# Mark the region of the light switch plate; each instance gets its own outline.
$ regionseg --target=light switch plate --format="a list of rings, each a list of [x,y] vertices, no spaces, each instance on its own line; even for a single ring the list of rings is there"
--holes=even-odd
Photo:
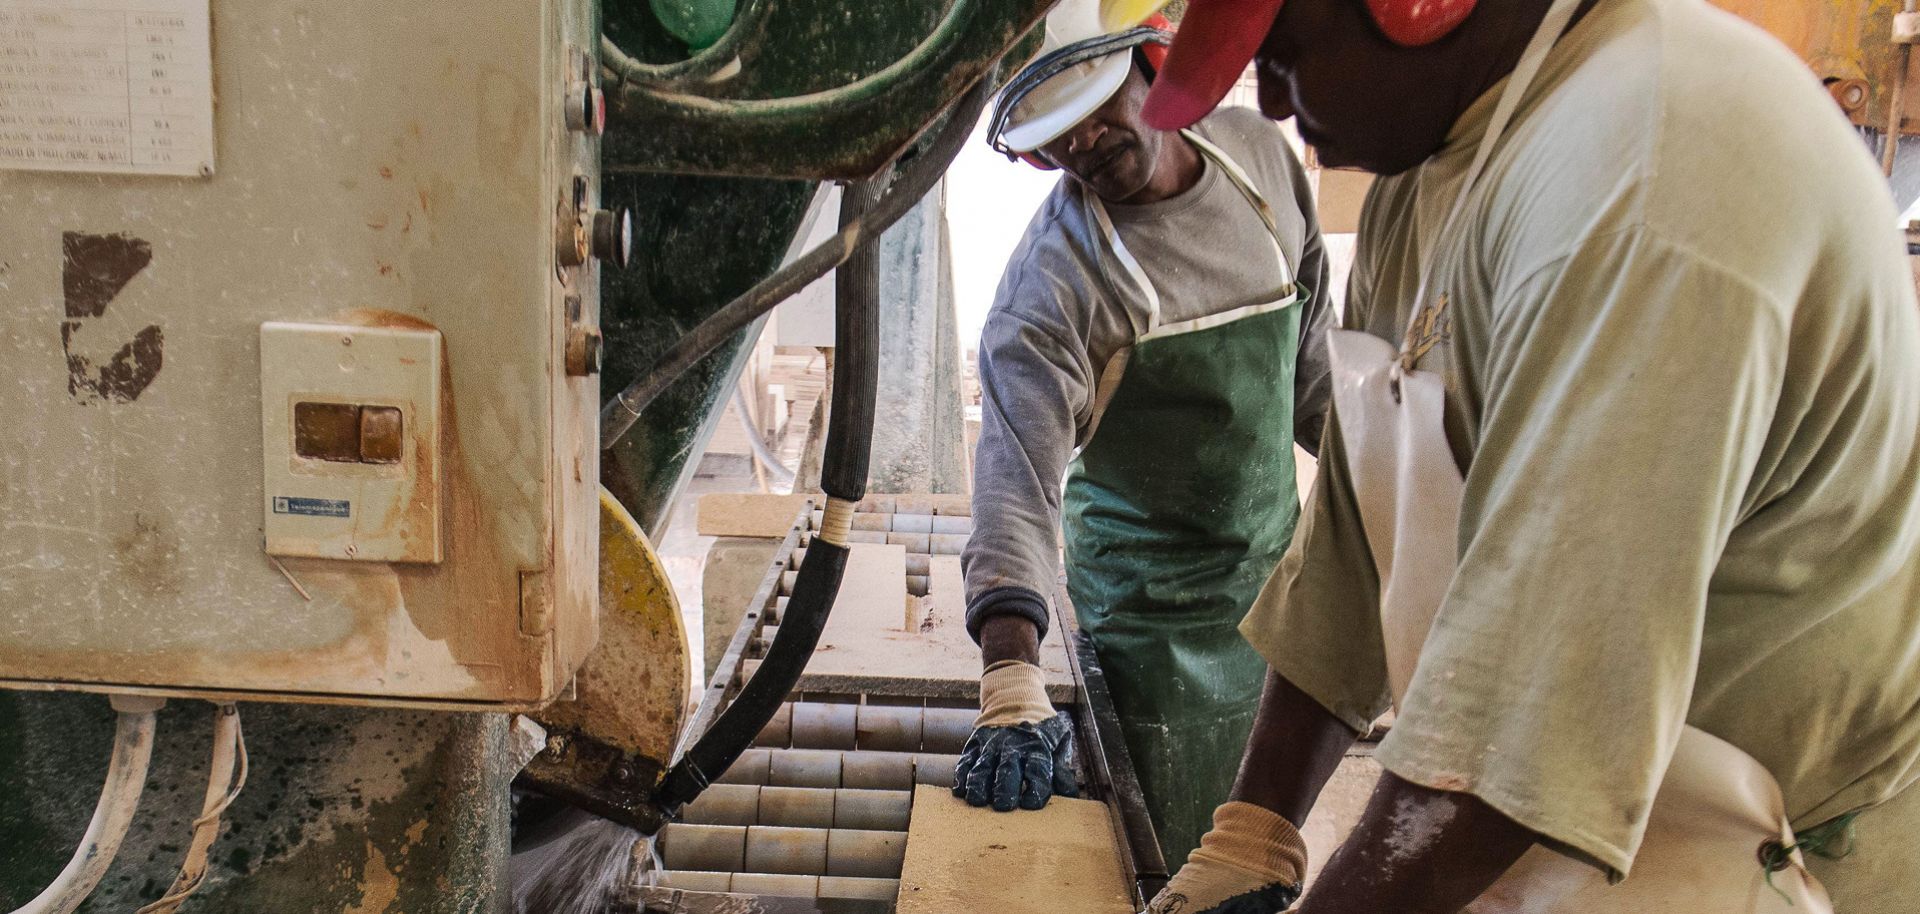
[[[267,552],[274,555],[379,562],[439,563],[443,558],[441,459],[442,336],[438,330],[403,327],[375,327],[316,323],[270,322],[261,325],[260,338],[265,490],[264,525]],[[355,462],[301,456],[295,449],[294,412],[300,402],[394,408],[400,410],[403,448],[399,461]]]

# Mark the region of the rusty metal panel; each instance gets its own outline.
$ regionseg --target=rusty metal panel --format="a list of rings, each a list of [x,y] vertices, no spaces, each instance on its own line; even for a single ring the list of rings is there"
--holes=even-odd
[[[0,451],[0,681],[23,687],[135,687],[326,701],[531,706],[558,694],[595,640],[598,377],[566,374],[567,298],[588,323],[599,317],[596,262],[566,267],[555,216],[597,195],[599,139],[566,126],[568,84],[594,72],[598,12],[591,0],[389,2],[252,0],[212,4],[217,174],[183,179],[0,171]],[[444,340],[441,466],[444,557],[438,565],[269,557],[263,548],[260,327],[270,320],[438,330]],[[548,626],[523,626],[523,602],[553,618]]]
[[[1893,15],[1901,8],[1900,0],[1709,0],[1714,4],[1758,25],[1799,55],[1818,76],[1836,90],[1836,99],[1856,125],[1884,129],[1888,120],[1892,86],[1899,77],[1901,56],[1899,47],[1891,41]],[[1905,101],[1908,134],[1920,123],[1920,95],[1910,77]]]

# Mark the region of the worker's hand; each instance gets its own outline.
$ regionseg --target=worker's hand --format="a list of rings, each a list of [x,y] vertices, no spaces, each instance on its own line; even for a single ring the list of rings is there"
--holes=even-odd
[[[1033,664],[1015,659],[991,664],[981,678],[981,712],[957,764],[953,793],[975,807],[990,805],[998,811],[1042,808],[1055,793],[1071,797],[1079,794],[1073,771],[1073,742],[1070,722],[1064,713],[1056,713],[1046,695],[1042,670]]]
[[[1202,839],[1200,848],[1192,852],[1188,861],[1149,904],[1145,914],[1275,914],[1289,908],[1299,896],[1307,858],[1307,848],[1295,828],[1283,817],[1257,805],[1230,801],[1215,810],[1213,827]]]

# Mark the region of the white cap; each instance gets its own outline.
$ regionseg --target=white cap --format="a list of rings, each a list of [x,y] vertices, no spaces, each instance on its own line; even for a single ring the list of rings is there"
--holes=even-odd
[[[1001,139],[1006,147],[1017,152],[1030,152],[1056,139],[1104,104],[1123,85],[1132,66],[1131,47],[1072,66],[1031,90],[1011,112]],[[1063,0],[1047,17],[1041,56],[1075,43],[1107,34],[1101,25],[1101,0]]]

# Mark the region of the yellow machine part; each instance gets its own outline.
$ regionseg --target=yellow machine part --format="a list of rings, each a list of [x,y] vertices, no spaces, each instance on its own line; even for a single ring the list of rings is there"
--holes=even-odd
[[[579,733],[627,753],[665,765],[687,714],[690,668],[686,633],[674,590],[653,547],[631,514],[604,487],[600,493],[600,640],[578,674],[575,695],[530,716],[551,731]]]
[[[1901,9],[1901,0],[1710,0],[1714,4],[1760,26],[1794,51],[1834,92],[1837,101],[1855,124],[1883,130],[1889,119],[1892,87],[1901,71],[1901,49],[1891,41],[1893,15]],[[1905,97],[1904,132],[1911,133],[1920,128],[1920,94],[1911,80],[1918,74],[1911,72]]]

